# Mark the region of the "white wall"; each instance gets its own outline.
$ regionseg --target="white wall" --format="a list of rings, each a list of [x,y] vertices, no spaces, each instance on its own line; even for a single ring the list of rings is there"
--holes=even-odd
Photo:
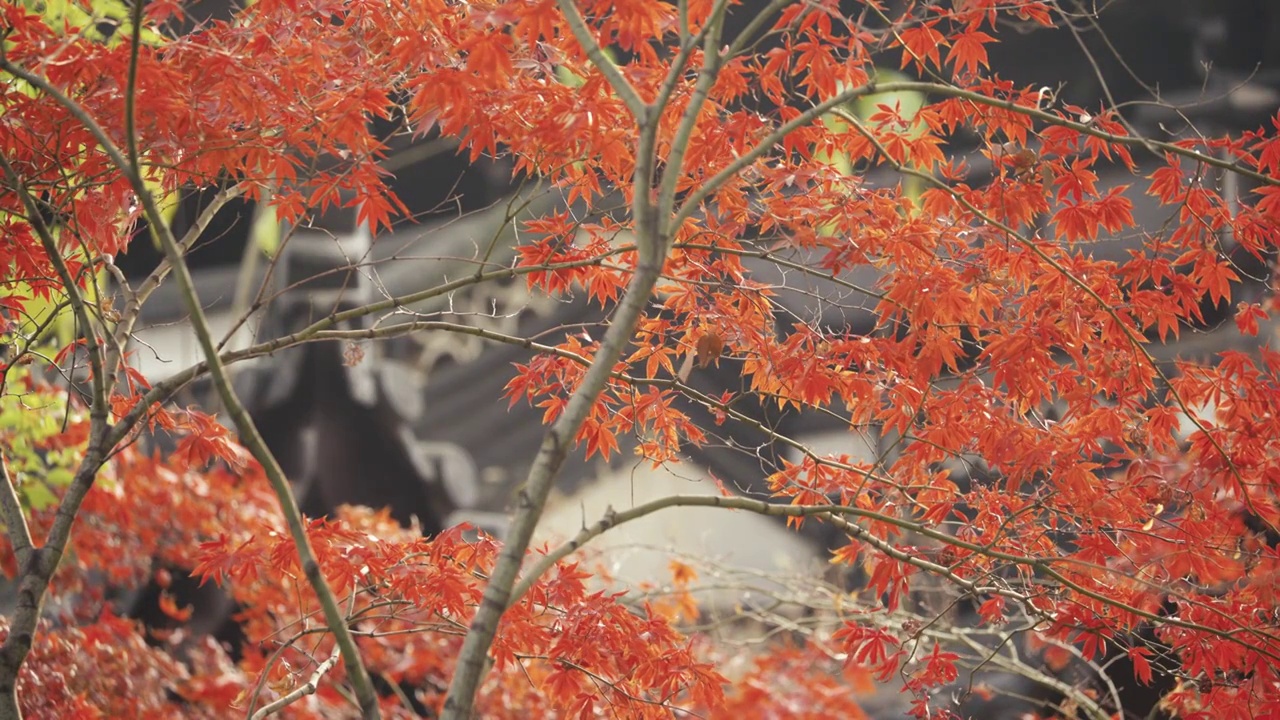
[[[824,563],[813,544],[783,526],[782,520],[721,508],[667,508],[652,515],[614,527],[588,544],[586,555],[600,560],[616,580],[628,586],[669,584],[671,577],[669,563],[675,553],[703,558],[726,570],[762,573],[784,579],[789,575],[817,573]],[[553,498],[535,536],[534,548],[547,541],[561,542],[602,518],[610,507],[619,512],[669,495],[714,495],[720,492],[701,469],[691,464],[652,470],[651,463],[645,462],[600,476],[598,480],[586,484],[578,494]],[[699,597],[701,601],[717,605],[731,605],[740,601],[740,593],[729,590],[718,590]],[[712,579],[703,576],[699,581],[706,583]]]
[[[185,318],[170,324],[162,324],[136,329],[130,348],[133,352],[129,363],[141,372],[152,383],[161,381],[201,361],[204,357],[189,321]],[[215,341],[221,341],[231,329],[233,320],[231,312],[211,312],[207,316]],[[251,345],[256,327],[256,318],[251,318],[236,331],[226,348],[230,350],[242,349]],[[235,364],[241,367],[252,361]]]

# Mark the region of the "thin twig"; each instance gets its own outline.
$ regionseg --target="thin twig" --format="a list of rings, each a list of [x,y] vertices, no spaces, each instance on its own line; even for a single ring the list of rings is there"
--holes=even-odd
[[[327,659],[318,665],[316,669],[305,683],[283,696],[264,706],[251,716],[251,720],[261,720],[281,710],[304,697],[315,693],[323,676],[337,663],[341,656],[341,650],[336,647]]]

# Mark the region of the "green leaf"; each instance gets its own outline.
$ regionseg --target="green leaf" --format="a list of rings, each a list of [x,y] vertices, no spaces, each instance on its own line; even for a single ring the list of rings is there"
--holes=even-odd
[[[273,258],[278,250],[281,240],[281,228],[274,208],[270,203],[270,196],[267,192],[263,197],[254,216],[250,232],[252,242],[269,258]]]
[[[67,468],[56,467],[49,470],[46,476],[46,483],[55,487],[65,487],[70,485],[74,478],[74,473]]]
[[[56,505],[58,498],[43,482],[28,482],[21,485],[21,492],[26,501],[26,505],[32,510],[39,511]]]

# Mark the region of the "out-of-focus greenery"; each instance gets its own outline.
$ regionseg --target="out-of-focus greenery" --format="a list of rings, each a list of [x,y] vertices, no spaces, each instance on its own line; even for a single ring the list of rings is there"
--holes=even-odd
[[[58,496],[55,491],[65,487],[71,482],[87,442],[66,443],[65,427],[82,421],[83,409],[69,407],[67,392],[34,382],[26,366],[14,366],[6,371],[3,391],[0,395],[0,446],[4,447],[7,466],[23,505],[34,510],[44,509],[54,504]]]

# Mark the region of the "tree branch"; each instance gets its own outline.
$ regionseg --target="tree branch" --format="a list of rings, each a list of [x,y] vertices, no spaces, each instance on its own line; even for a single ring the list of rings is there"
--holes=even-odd
[[[83,335],[92,373],[91,382],[93,405],[106,404],[108,392],[108,378],[104,370],[102,353],[103,349],[98,339],[84,296],[80,293],[77,279],[71,275],[51,230],[45,222],[35,198],[31,194],[22,179],[5,156],[0,155],[0,167],[26,209],[28,222],[35,231],[47,256],[66,292],[70,306]]]
[[[639,136],[632,192],[632,213],[635,226],[638,263],[631,281],[614,311],[613,318],[583,379],[558,418],[547,431],[525,483],[517,493],[517,507],[499,556],[463,645],[444,708],[442,720],[469,720],[498,623],[510,604],[510,595],[551,489],[573,443],[612,374],[614,366],[632,337],[661,273],[671,240],[665,235],[651,193],[651,180],[654,176],[657,127],[661,109],[645,104],[601,51],[571,0],[558,1],[580,44],[621,95],[636,118]],[[666,172],[678,172],[668,165]]]
[[[85,337],[92,374],[89,436],[85,454],[55,513],[54,520],[42,547],[35,549],[26,530],[28,548],[25,561],[19,564],[15,606],[10,622],[9,633],[0,649],[0,720],[19,720],[22,716],[16,692],[18,674],[32,646],[49,583],[64,553],[81,504],[107,455],[106,439],[109,431],[108,378],[103,369],[101,348],[85,302],[35,202],[16,171],[4,156],[0,154],[0,166],[24,204],[29,220],[66,290],[69,302]],[[5,484],[9,487],[2,490],[6,523],[12,522],[10,502],[18,501],[6,473]],[[19,503],[16,520],[21,522],[21,508]],[[11,525],[9,529],[11,536],[18,530]]]
[[[251,716],[251,720],[262,720],[304,697],[315,693],[323,676],[334,666],[341,657],[340,648],[335,648],[331,655],[319,665],[306,682],[285,695],[266,705],[261,708]]]
[[[550,562],[538,561],[512,592],[508,607],[518,599],[547,567],[612,527],[667,507],[682,506],[712,506],[739,509],[775,516],[820,516],[854,537],[899,560],[936,574],[971,592],[1000,594],[1025,602],[1029,596],[995,587],[979,588],[948,569],[904,553],[841,517],[849,515],[887,524],[980,555],[1035,569],[1050,575],[1063,585],[1110,606],[1140,615],[1147,619],[1219,635],[1236,642],[1229,633],[1213,632],[1210,628],[1147,613],[1085,588],[1049,566],[1055,561],[1101,572],[1114,572],[1109,568],[1083,562],[1070,557],[1050,558],[1027,556],[1000,551],[988,545],[964,541],[930,526],[872,511],[842,506],[799,506],[776,504],[749,498],[718,498],[671,496],[622,513],[615,513],[583,531],[569,545],[558,549],[556,558]],[[410,331],[444,331],[465,334],[564,358],[590,367],[593,361],[580,355],[549,345],[480,328],[443,321],[416,321],[389,327],[347,330],[315,331],[304,341],[379,339]],[[699,404],[724,413],[734,420],[767,433],[771,440],[795,449],[819,465],[857,474],[892,486],[891,480],[855,466],[820,456],[803,443],[766,426],[758,421],[674,379],[642,378],[615,371],[610,374],[612,378],[631,384],[675,389]],[[227,363],[269,353],[272,342],[223,355]],[[1263,641],[1280,643],[1280,638],[1260,631],[1248,632]],[[1267,654],[1266,650],[1245,644],[1249,648]]]
[[[486,588],[483,600],[470,626],[449,691],[442,718],[446,720],[465,720],[471,716],[475,695],[499,620],[509,606],[510,593],[552,486],[580,429],[610,377],[614,366],[629,342],[661,272],[660,258],[640,263],[587,372],[562,413],[546,433],[526,481],[517,494],[517,509],[504,541],[503,549]],[[660,244],[661,238],[651,235],[644,240],[651,246]]]
[[[1280,179],[1257,172],[1236,163],[1174,144],[1135,136],[1118,135],[1100,130],[1092,125],[1068,120],[1052,113],[945,84],[911,81],[880,83],[873,81],[865,85],[839,93],[813,106],[777,128],[759,143],[702,184],[685,198],[672,223],[676,228],[695,213],[702,201],[717,191],[724,183],[761,158],[787,135],[850,101],[870,94],[900,92],[919,92],[966,99],[975,103],[1014,112],[1043,121],[1047,124],[1066,128],[1116,144],[1170,153],[1247,177],[1267,185],[1280,186]]]
[[[1005,110],[1039,120],[1049,125],[1065,128],[1115,144],[1146,149],[1179,156],[1249,178],[1265,185],[1280,186],[1280,178],[1255,171],[1234,162],[1212,155],[1205,154],[1178,144],[1151,139],[1140,136],[1120,135],[1100,130],[1092,124],[1073,121],[1035,107],[1020,105],[1010,100],[995,98],[972,91],[940,83],[904,81],[879,84],[877,92],[895,92],[914,91],[964,99],[978,104]]]
[[[718,50],[723,24],[723,17],[728,2],[717,0],[712,10],[712,14],[704,28],[703,65],[699,73],[693,92],[671,144],[658,192],[657,211],[664,220],[657,232],[669,243],[680,223],[667,223],[674,210],[676,189],[683,174],[684,157],[699,117],[716,79],[723,60]],[[663,108],[657,105],[654,115],[658,115]],[[657,121],[654,125],[656,133]]]
[[[1094,301],[1103,312],[1119,327],[1134,350],[1160,380],[1180,410],[1206,438],[1227,466],[1240,489],[1241,498],[1252,513],[1273,530],[1278,529],[1266,519],[1266,514],[1259,512],[1239,468],[1226,449],[1175,389],[1167,373],[1161,368],[1144,340],[1097,291],[1050,256],[1040,247],[1009,225],[989,215],[944,182],[928,174],[894,160],[872,132],[851,114],[839,109],[832,111],[850,125],[870,143],[889,166],[899,173],[920,179],[946,193],[958,204],[985,224],[1000,231],[1033,254],[1038,259]]]
[[[172,269],[172,264],[166,255],[157,266],[135,290],[127,300],[126,308],[121,314],[123,319],[117,326],[116,333],[117,339],[123,343],[131,332],[136,320],[148,298],[159,288]],[[219,192],[201,212],[178,243],[184,257],[205,231],[217,213],[229,202],[244,195],[244,187],[235,186]]]
[[[154,238],[158,240],[173,267],[173,274],[190,313],[192,326],[208,363],[213,382],[245,445],[262,466],[282,507],[291,536],[299,554],[302,568],[324,611],[325,618],[341,651],[364,718],[370,720],[380,718],[377,697],[352,635],[333,594],[322,574],[306,533],[305,525],[288,481],[232,387],[224,365],[221,361],[192,279],[173,233],[136,167],[131,165],[97,122],[80,106],[44,79],[4,60],[0,62],[0,68],[28,82],[52,98],[90,131],[114,164],[128,180],[142,204]]]
[[[581,530],[575,537],[533,562],[529,571],[511,593],[511,604],[519,600],[546,571],[559,561],[609,529],[671,507],[705,507],[743,510],[766,516],[783,517],[814,517],[830,522],[855,539],[870,545],[882,554],[945,579],[976,597],[985,594],[1001,595],[1019,601],[1031,612],[1041,613],[1029,603],[1030,595],[999,586],[980,586],[972,580],[956,574],[954,570],[899,548],[846,518],[851,517],[887,524],[986,557],[1002,560],[1046,573],[1065,587],[1117,609],[1166,625],[1172,625],[1226,639],[1261,655],[1280,661],[1280,651],[1244,642],[1234,637],[1235,632],[1149,612],[1085,588],[1050,567],[1054,559],[1072,562],[1069,558],[1041,558],[1006,553],[960,539],[920,523],[846,505],[796,505],[735,496],[707,495],[676,495],[657,499],[621,512],[610,509],[601,520]],[[1270,645],[1280,640],[1261,631],[1245,631]]]
[[[558,5],[572,33],[591,61],[601,72],[622,101],[641,125],[645,122],[649,107],[622,73],[620,69],[604,52],[594,37],[590,28],[572,0],[556,0]]]
[[[607,510],[603,517],[595,523],[581,530],[571,539],[536,560],[512,591],[512,604],[516,603],[556,563],[584,546],[593,539],[618,526],[647,516],[668,508],[681,507],[700,507],[742,510],[764,516],[781,517],[817,517],[829,520],[836,520],[849,509],[838,505],[795,505],[735,496],[709,495],[673,495],[650,501],[624,511]],[[970,581],[958,577],[946,568],[918,557],[908,556],[889,546],[887,547],[902,556],[897,558],[934,574],[941,575],[971,592],[997,593],[1000,589],[992,587],[979,587]],[[869,536],[861,527],[847,522],[841,525],[841,529],[861,540]],[[1015,599],[1024,600],[1025,596],[1014,594]]]
[[[14,479],[9,473],[4,455],[0,452],[0,515],[6,526],[6,531],[14,550],[19,567],[27,564],[35,548],[16,490]]]

